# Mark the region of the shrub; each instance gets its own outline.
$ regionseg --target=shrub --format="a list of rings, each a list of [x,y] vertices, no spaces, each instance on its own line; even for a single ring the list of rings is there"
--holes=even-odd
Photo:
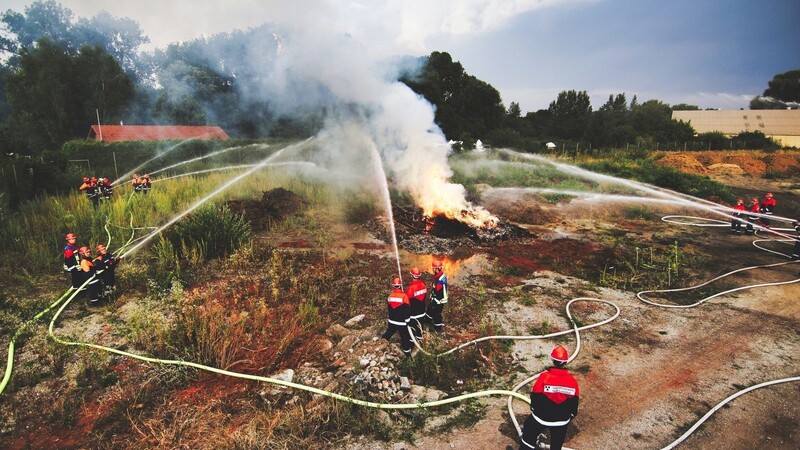
[[[178,223],[174,229],[167,234],[168,239],[181,257],[185,257],[202,255],[205,260],[226,256],[230,254],[249,241],[251,234],[250,224],[244,219],[243,215],[237,215],[231,212],[227,206],[217,207],[212,205],[202,208],[187,218]]]

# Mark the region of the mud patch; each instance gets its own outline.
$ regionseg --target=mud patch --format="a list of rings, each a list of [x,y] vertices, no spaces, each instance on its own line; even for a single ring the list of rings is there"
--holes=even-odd
[[[283,188],[278,188],[264,192],[260,200],[231,200],[226,204],[235,214],[243,214],[245,219],[250,222],[253,231],[263,231],[269,228],[271,223],[282,220],[289,216],[297,214],[303,211],[309,205],[301,197],[294,193]]]

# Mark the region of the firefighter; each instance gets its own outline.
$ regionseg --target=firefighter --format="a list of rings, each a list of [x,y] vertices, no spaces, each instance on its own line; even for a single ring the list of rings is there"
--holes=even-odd
[[[70,233],[65,237],[67,243],[64,249],[64,266],[63,264],[64,271],[70,274],[71,280],[72,288],[77,289],[80,287],[81,283],[80,260],[80,256],[76,242],[77,235]]]
[[[98,181],[98,185],[99,193],[101,200],[110,200],[113,194],[113,188],[109,179],[101,177]]]
[[[800,260],[800,217],[792,223],[797,235],[794,246],[793,253],[791,257],[792,260]]]
[[[87,280],[91,280],[86,288],[90,306],[98,305],[100,300],[100,290],[101,284],[99,279],[96,275],[96,268],[91,256],[89,247],[84,246],[80,248],[80,253],[81,257],[80,268],[82,275],[81,284],[85,283]]]
[[[748,221],[746,228],[746,234],[754,234],[754,229],[753,224],[759,222],[759,214],[761,214],[761,206],[757,197],[753,197],[749,210]]]
[[[116,265],[119,260],[113,253],[109,253],[103,243],[96,246],[97,255],[94,261],[96,272],[102,283],[101,297],[106,300],[110,300],[114,298],[115,290],[115,269]]]
[[[138,174],[139,173],[134,173],[132,177],[132,179],[131,184],[135,193],[140,193],[142,190],[142,186],[140,178]]]
[[[746,208],[744,203],[744,199],[740,198],[734,207],[731,222],[731,233],[742,234],[742,230],[743,218],[746,212]]]
[[[381,336],[388,341],[397,331],[400,335],[402,351],[407,357],[411,356],[412,344],[408,328],[410,302],[408,296],[403,292],[401,278],[395,277],[392,281],[392,285],[393,289],[387,298],[388,318],[387,331]]]
[[[769,227],[771,224],[771,219],[767,216],[772,216],[776,205],[776,201],[773,196],[773,193],[769,192],[765,194],[765,198],[761,203],[761,207],[762,213],[768,217],[762,217],[761,220],[764,226]]]
[[[99,202],[96,178],[92,177],[91,181],[88,177],[84,177],[83,182],[79,189],[84,192],[88,199],[92,202],[93,206],[98,206]]]
[[[410,310],[409,325],[416,339],[421,340],[423,335],[422,332],[422,326],[426,313],[427,286],[420,279],[422,274],[419,268],[415,267],[410,270],[412,281],[405,293],[410,301]]]
[[[541,373],[533,386],[531,393],[531,414],[524,423],[521,438],[520,450],[538,449],[537,441],[539,434],[543,432],[545,428],[549,428],[551,436],[550,449],[557,450],[561,449],[566,436],[568,425],[572,418],[577,416],[579,400],[579,387],[577,381],[564,367],[568,361],[569,357],[567,350],[558,344],[551,352],[552,367]]]
[[[148,174],[144,174],[140,179],[142,193],[147,194],[150,192],[151,186],[151,182],[150,177]]]
[[[426,315],[426,322],[429,322],[433,327],[434,331],[441,332],[444,325],[442,317],[442,311],[448,300],[448,284],[446,275],[443,272],[443,265],[441,259],[433,258],[432,267],[434,276],[434,280],[431,292],[430,301],[427,308]]]

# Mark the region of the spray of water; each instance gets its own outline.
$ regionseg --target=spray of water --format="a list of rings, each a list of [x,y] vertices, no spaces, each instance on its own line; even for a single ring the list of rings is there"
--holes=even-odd
[[[205,197],[199,200],[188,208],[171,219],[161,226],[147,237],[123,253],[120,257],[122,258],[134,252],[154,237],[173,224],[202,205],[207,201],[258,170],[264,167],[277,158],[286,150],[299,148],[308,143],[313,138],[309,138],[301,142],[282,148],[266,158],[246,171],[233,178]]]
[[[393,248],[397,265],[398,277],[402,280],[402,272],[400,264],[400,259],[395,227],[389,189],[386,175],[377,148],[373,148],[373,152],[372,163],[374,172],[377,176],[380,186],[380,190],[387,214]]]
[[[635,181],[620,178],[604,174],[600,174],[575,166],[554,161],[538,155],[516,152],[506,149],[499,150],[510,155],[551,165],[564,173],[599,182],[615,183],[663,198],[669,199],[685,206],[702,210],[716,216],[722,216],[729,219],[733,209],[715,203],[704,199]],[[793,239],[793,237],[754,223],[754,228],[786,238]],[[748,213],[749,216],[768,217],[774,220],[782,220],[791,221],[791,219],[754,213]]]
[[[486,190],[483,195],[490,198],[494,195],[516,194],[517,195],[529,193],[542,194],[551,194],[566,195],[579,198],[582,201],[592,203],[624,203],[657,204],[676,206],[687,206],[686,201],[666,198],[656,198],[614,194],[607,194],[595,192],[584,191],[562,190],[558,189],[529,187],[524,188],[514,187],[507,188],[491,188]]]
[[[250,168],[259,165],[257,164],[245,164],[241,165],[226,166],[224,167],[207,169],[181,174],[155,179],[152,182],[154,183],[184,177],[202,174],[217,172]],[[289,161],[287,162],[280,162],[267,164],[263,167],[288,166],[296,165],[301,166],[308,166],[313,168],[317,168],[316,164],[308,162],[299,162]]]
[[[180,142],[168,148],[164,151],[147,160],[121,176],[116,180],[112,183],[112,187],[126,180],[134,173],[151,162],[167,154],[186,143],[191,142],[197,140],[197,138],[192,138]]]
[[[236,147],[232,147],[221,149],[221,150],[187,160],[179,162],[175,164],[159,169],[149,172],[151,176],[164,171],[170,169],[183,165],[198,161],[204,159],[216,156],[223,153],[233,150],[240,149],[244,148],[244,146],[238,146]],[[266,148],[269,146],[265,143],[262,148]]]

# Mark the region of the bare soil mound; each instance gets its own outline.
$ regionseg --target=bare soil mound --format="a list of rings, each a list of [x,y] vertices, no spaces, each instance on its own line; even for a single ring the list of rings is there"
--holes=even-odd
[[[683,172],[702,175],[708,173],[707,168],[694,156],[689,154],[675,153],[671,153],[656,161],[656,164],[665,167],[672,167]]]
[[[725,158],[726,163],[738,165],[745,173],[757,176],[764,176],[767,170],[767,164],[763,161],[751,155],[744,153],[731,155]]]
[[[240,214],[244,214],[245,219],[249,221],[254,231],[262,231],[268,228],[271,222],[279,221],[287,217],[302,211],[306,208],[307,204],[301,197],[294,193],[283,188],[277,188],[272,190],[264,192],[261,200],[232,200],[227,203],[228,207],[235,213]]]
[[[744,170],[739,166],[735,164],[721,163],[716,163],[708,166],[709,171],[715,174],[720,175],[740,175],[744,174]]]
[[[785,175],[800,174],[800,157],[784,154],[776,154],[774,155],[770,155],[764,158],[764,161],[767,165],[769,171],[773,171]]]

